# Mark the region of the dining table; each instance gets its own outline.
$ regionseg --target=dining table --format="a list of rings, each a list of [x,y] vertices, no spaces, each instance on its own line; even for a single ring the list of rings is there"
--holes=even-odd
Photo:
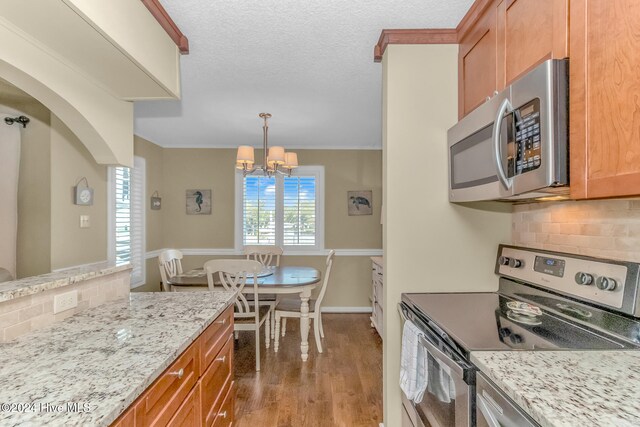
[[[309,300],[313,289],[320,283],[321,275],[320,271],[313,267],[297,266],[271,266],[263,269],[258,275],[258,294],[299,294],[301,302],[300,313],[301,357],[303,361],[307,361],[309,345],[308,340],[310,327],[309,312]],[[172,291],[209,291],[205,269],[197,268],[169,278]],[[250,294],[254,292],[253,285],[253,276],[247,276],[247,281],[242,293]]]

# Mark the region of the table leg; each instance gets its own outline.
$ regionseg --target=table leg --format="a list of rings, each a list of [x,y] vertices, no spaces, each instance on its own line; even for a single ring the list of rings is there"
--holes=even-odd
[[[307,361],[308,357],[308,348],[309,350],[308,338],[310,325],[309,318],[309,301],[311,294],[311,290],[305,290],[300,294],[301,302],[300,316],[301,350],[301,355],[302,361]]]

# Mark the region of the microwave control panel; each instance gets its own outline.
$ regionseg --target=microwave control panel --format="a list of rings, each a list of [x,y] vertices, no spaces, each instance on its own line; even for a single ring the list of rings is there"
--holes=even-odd
[[[539,168],[541,164],[541,142],[540,119],[540,100],[536,98],[528,103],[514,110],[512,118],[515,122],[514,133],[515,140],[513,150],[514,151],[515,163],[508,169],[513,172],[513,175],[519,175],[535,169]]]

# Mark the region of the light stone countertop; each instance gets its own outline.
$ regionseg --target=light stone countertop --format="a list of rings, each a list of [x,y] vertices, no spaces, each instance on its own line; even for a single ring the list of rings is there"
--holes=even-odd
[[[22,336],[11,342],[0,344],[0,405],[0,426],[34,425],[65,426],[109,426],[234,300],[234,293],[225,291],[215,292],[155,293],[132,293],[129,298],[116,300],[80,313],[47,328]],[[89,412],[7,412],[6,403],[21,403],[38,404],[41,409],[47,405],[88,404]]]
[[[12,281],[0,283],[0,302],[6,301],[25,296],[34,294],[48,290],[71,285],[83,281],[131,269],[130,264],[116,265],[112,263],[103,262],[58,271],[37,276],[28,277]]]
[[[640,351],[636,350],[608,351],[536,351],[472,352],[471,357],[472,362],[526,412],[543,427],[565,427],[612,426],[621,427],[640,426]]]

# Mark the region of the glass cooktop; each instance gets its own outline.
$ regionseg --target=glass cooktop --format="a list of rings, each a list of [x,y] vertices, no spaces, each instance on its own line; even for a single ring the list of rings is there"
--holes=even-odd
[[[402,294],[402,300],[423,322],[434,329],[447,341],[467,357],[471,351],[492,350],[557,350],[561,349],[588,350],[620,349],[633,346],[571,320],[546,309],[544,305],[531,303],[540,309],[533,313],[510,309],[508,303],[517,299],[496,293],[452,293],[430,294]],[[589,318],[591,313],[588,309],[575,307],[569,304],[555,308],[560,312],[565,311],[573,317]]]

